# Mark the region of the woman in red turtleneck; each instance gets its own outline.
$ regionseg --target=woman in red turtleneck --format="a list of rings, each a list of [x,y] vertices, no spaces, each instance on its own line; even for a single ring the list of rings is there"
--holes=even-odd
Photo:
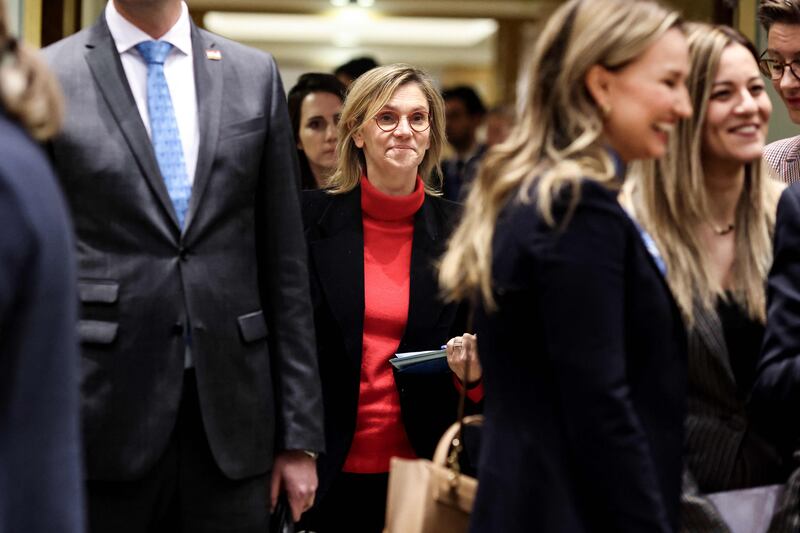
[[[443,101],[426,74],[408,65],[390,65],[367,72],[351,86],[340,120],[338,167],[325,190],[304,192],[303,212],[310,257],[309,266],[326,421],[326,452],[319,460],[319,488],[315,507],[304,519],[302,527],[319,532],[381,532],[383,524],[390,457],[430,456],[444,429],[455,420],[457,399],[466,364],[470,364],[467,392],[473,406],[483,396],[473,334],[464,334],[465,310],[454,304],[445,304],[439,297],[435,268],[460,208],[437,195],[430,178],[438,163],[444,141]],[[449,348],[449,372],[426,374],[394,374],[388,361],[396,353],[437,348],[454,338],[464,343],[462,351]]]

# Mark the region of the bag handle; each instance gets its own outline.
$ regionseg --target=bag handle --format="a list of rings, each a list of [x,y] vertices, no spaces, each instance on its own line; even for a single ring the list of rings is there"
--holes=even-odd
[[[462,425],[481,425],[483,421],[483,415],[471,415],[463,418],[463,420],[454,422],[445,432],[439,441],[433,456],[432,462],[437,465],[449,467],[449,462],[450,458],[448,456],[452,446],[453,448],[458,444],[454,442],[457,438],[462,428]]]
[[[466,363],[463,380],[461,384],[458,407],[458,419],[443,435],[438,444],[433,459],[434,464],[446,466],[450,472],[449,476],[452,490],[457,487],[461,473],[460,469],[459,458],[464,446],[461,437],[464,425],[477,425],[483,422],[482,415],[476,415],[465,417],[465,408],[467,384],[469,383],[469,374],[470,364]],[[469,311],[466,330],[471,332],[473,328],[475,298],[470,298]]]

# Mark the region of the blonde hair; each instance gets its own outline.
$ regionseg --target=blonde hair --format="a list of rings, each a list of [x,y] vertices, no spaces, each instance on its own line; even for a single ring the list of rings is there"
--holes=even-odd
[[[757,62],[757,54],[752,44],[732,28],[695,23],[687,25],[691,62],[688,84],[694,115],[680,121],[671,137],[667,155],[659,161],[641,164],[641,176],[626,183],[625,194],[641,223],[653,235],[667,266],[667,280],[688,325],[694,325],[695,304],[709,310],[715,308],[716,298],[725,296],[725,290],[713,273],[707,249],[697,231],[699,224],[709,221],[709,198],[706,188],[702,157],[704,128],[710,96],[723,51],[732,44],[745,46]],[[733,298],[754,319],[765,321],[765,279],[772,261],[772,232],[774,228],[775,209],[780,189],[772,180],[764,162],[761,158],[745,165],[745,183],[735,214],[735,256],[732,273]]]
[[[19,121],[35,139],[42,141],[51,137],[59,130],[63,114],[63,106],[57,82],[49,70],[33,51],[29,50],[9,35],[7,30],[5,4],[0,1],[0,104],[9,116]]]
[[[393,64],[372,69],[356,79],[350,87],[341,114],[338,131],[338,161],[336,169],[328,181],[327,188],[329,192],[335,194],[348,192],[358,185],[361,174],[366,168],[365,158],[362,150],[355,145],[354,136],[366,123],[372,119],[391,98],[397,89],[406,84],[413,83],[419,87],[428,101],[430,125],[430,145],[419,166],[419,173],[429,194],[439,194],[438,189],[441,174],[439,163],[445,140],[444,123],[444,106],[440,93],[435,87],[431,79],[424,71],[407,64]]]
[[[521,117],[507,141],[489,151],[467,198],[464,217],[451,238],[449,248],[440,265],[439,281],[447,299],[459,300],[480,295],[488,310],[495,307],[491,286],[492,241],[498,215],[515,190],[523,203],[531,201],[530,188],[535,187],[534,201],[546,222],[555,227],[553,201],[566,188],[572,193],[568,215],[577,203],[580,183],[583,178],[591,178],[612,188],[615,174],[614,163],[603,145],[603,113],[586,88],[585,78],[591,66],[602,65],[610,69],[619,69],[632,62],[671,28],[679,24],[679,14],[649,0],[571,0],[556,11],[546,24],[536,44],[530,65],[526,91],[520,103]]]

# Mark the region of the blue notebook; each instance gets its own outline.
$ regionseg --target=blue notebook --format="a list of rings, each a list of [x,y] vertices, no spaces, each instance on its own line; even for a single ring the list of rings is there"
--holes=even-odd
[[[394,358],[389,360],[390,364],[399,372],[408,373],[431,374],[445,373],[450,370],[447,361],[446,350],[441,349],[437,350],[433,350],[414,352],[397,353]]]

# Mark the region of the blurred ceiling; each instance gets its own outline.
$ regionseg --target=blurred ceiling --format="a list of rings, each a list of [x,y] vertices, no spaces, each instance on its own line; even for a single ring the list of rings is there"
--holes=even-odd
[[[561,2],[557,0],[187,0],[193,16],[210,30],[242,42],[270,51],[283,66],[301,70],[329,70],[349,59],[363,55],[371,55],[381,63],[408,62],[433,70],[448,68],[481,69],[492,68],[497,60],[497,33],[502,21],[523,22],[540,20]]]

